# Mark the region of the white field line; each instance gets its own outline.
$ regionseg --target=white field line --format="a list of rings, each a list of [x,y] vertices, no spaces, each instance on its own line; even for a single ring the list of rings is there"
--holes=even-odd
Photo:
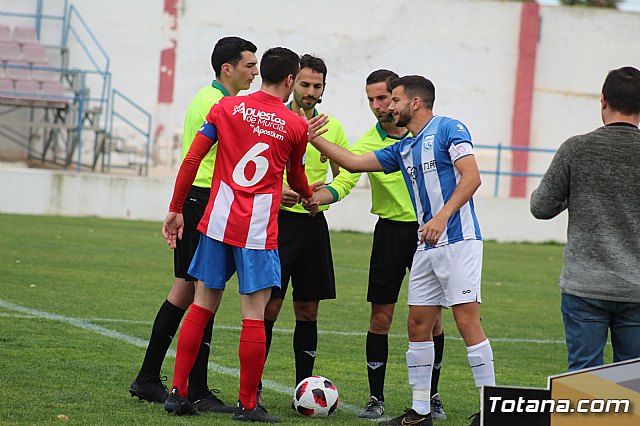
[[[495,342],[516,343],[549,344],[565,344],[565,340],[513,338],[491,337],[488,339]],[[79,321],[105,323],[118,323],[137,324],[152,325],[153,321],[139,320],[118,319],[110,318],[68,318]],[[352,332],[325,330],[318,330],[318,334],[323,335],[356,336],[366,336],[367,332]],[[242,328],[240,326],[214,325],[214,329],[239,331]],[[33,318],[33,315],[20,315],[4,313],[0,313],[0,317],[29,318]],[[285,334],[293,334],[294,329],[274,328],[272,331]],[[455,336],[445,336],[446,340],[462,341],[462,338]],[[406,338],[406,334],[389,334],[389,337],[396,338]]]
[[[546,344],[565,344],[565,340],[513,338],[495,337],[490,336],[489,340],[494,342],[515,343]],[[68,320],[73,320],[90,323],[98,322],[99,323],[116,323],[139,324],[152,325],[153,321],[139,320],[118,319],[110,318],[68,318]],[[325,330],[318,330],[319,335],[357,336],[366,336],[367,332],[352,332]],[[214,325],[214,329],[239,331],[242,328],[240,326]],[[20,315],[4,313],[0,313],[0,317],[29,318],[35,317],[29,314]],[[273,331],[278,333],[293,334],[294,329],[274,328]],[[445,336],[446,340],[462,341],[462,337],[452,336]],[[406,338],[406,334],[389,334],[389,337],[396,338]],[[5,303],[0,300],[0,306]]]
[[[97,325],[93,324],[90,319],[71,318],[60,315],[33,309],[8,302],[0,299],[0,307],[10,310],[19,312],[23,314],[15,317],[28,318],[41,318],[66,323],[78,328],[91,331],[107,337],[122,341],[143,348],[147,347],[148,341]],[[287,395],[293,395],[293,388],[281,384],[272,380],[264,379],[263,386],[279,393]],[[227,367],[211,362],[209,362],[208,366],[210,370],[234,377],[239,377],[239,369]],[[362,410],[355,406],[341,402],[340,409],[353,414],[357,414]],[[171,349],[167,352],[168,356],[175,357],[175,350]]]

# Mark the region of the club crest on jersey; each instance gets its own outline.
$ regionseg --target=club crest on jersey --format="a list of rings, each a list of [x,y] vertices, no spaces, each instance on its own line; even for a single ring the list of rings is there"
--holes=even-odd
[[[429,151],[433,149],[435,135],[426,135],[423,142],[423,148],[425,151]]]
[[[325,163],[328,159],[327,157],[321,154],[320,157],[320,161],[321,163]]]

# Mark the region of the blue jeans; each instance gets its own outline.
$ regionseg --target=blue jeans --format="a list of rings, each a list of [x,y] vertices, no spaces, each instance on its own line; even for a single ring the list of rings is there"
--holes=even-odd
[[[613,361],[617,362],[634,358],[640,357],[640,303],[617,302],[579,297],[562,292],[561,311],[562,309],[568,355],[568,372],[603,364],[603,350],[607,340],[609,328],[611,330],[611,338],[613,349]]]

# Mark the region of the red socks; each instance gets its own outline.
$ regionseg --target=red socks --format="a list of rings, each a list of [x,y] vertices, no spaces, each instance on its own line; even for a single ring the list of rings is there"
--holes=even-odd
[[[239,348],[240,372],[240,383],[239,400],[246,410],[252,410],[256,405],[256,396],[259,383],[261,379],[265,363],[266,347],[266,339],[265,334],[264,321],[251,319],[243,319]]]
[[[213,315],[211,311],[205,309],[197,305],[192,304],[189,309],[179,333],[176,358],[174,370],[174,375],[172,387],[177,387],[180,397],[184,398],[188,396],[188,377],[197,357],[205,327]]]
[[[266,351],[266,341],[264,324],[263,320],[243,319],[239,348],[240,372],[240,385],[239,400],[245,409],[252,410],[256,405],[256,395],[264,367]],[[183,399],[188,396],[188,377],[198,353],[204,330],[213,313],[197,305],[192,304],[185,318],[179,334],[173,381],[172,387],[177,387],[180,395]]]

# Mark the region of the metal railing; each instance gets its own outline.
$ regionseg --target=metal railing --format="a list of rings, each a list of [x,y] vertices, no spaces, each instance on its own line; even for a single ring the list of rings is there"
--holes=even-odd
[[[108,111],[110,85],[111,81],[109,72],[110,64],[110,58],[87,23],[78,11],[76,7],[72,4],[69,9],[63,30],[62,41],[62,49],[69,49],[69,36],[72,35],[75,42],[77,42],[83,52],[94,68],[93,72],[102,77],[102,83],[100,89],[101,94],[98,100],[98,107],[100,111]],[[82,31],[92,44],[90,45],[81,34]],[[108,118],[105,114],[104,121],[104,126],[106,129]],[[79,26],[78,29],[74,24],[77,22]],[[102,58],[97,58],[98,54]]]
[[[34,13],[30,13],[0,10],[0,16],[29,19],[34,26],[37,38],[43,47],[60,49],[61,55],[60,67],[50,67],[30,66],[29,69],[61,72],[61,81],[68,83],[74,95],[60,100],[70,100],[73,116],[69,115],[69,121],[65,126],[72,131],[74,140],[67,140],[67,145],[77,150],[76,166],[78,173],[84,167],[95,168],[98,155],[102,154],[104,167],[104,154],[108,155],[108,168],[112,167],[110,153],[105,152],[102,144],[95,143],[102,148],[94,153],[93,164],[82,164],[83,130],[91,129],[97,132],[104,132],[104,138],[110,141],[114,138],[113,121],[115,117],[138,134],[142,135],[145,144],[144,175],[149,172],[151,115],[138,104],[121,92],[111,88],[110,57],[76,7],[67,0],[62,0],[62,14],[46,13],[44,0],[36,0]],[[61,21],[61,36],[59,45],[42,43],[42,29],[44,20],[54,20]],[[122,99],[121,104],[127,105],[140,114],[138,122],[113,107],[114,98]],[[68,52],[73,47],[84,54],[84,61],[90,66],[70,65]],[[0,131],[0,134],[12,142],[16,142],[17,131],[9,137]],[[25,137],[31,147],[32,131],[29,127],[29,134]],[[74,62],[83,63],[83,58],[74,56]],[[91,96],[90,91],[97,88],[98,96]],[[13,111],[2,111],[1,115]],[[47,6],[52,5],[49,0]]]
[[[151,114],[142,108],[132,100],[116,89],[113,89],[111,99],[112,99],[111,108],[111,119],[109,123],[108,135],[110,148],[113,141],[113,127],[114,119],[116,118],[126,123],[132,129],[145,138],[146,142],[145,148],[144,165],[140,164],[139,174],[148,175],[150,153],[151,133]],[[134,123],[129,116],[116,110],[116,102],[117,98],[124,102],[124,107],[131,111],[141,114],[143,121],[146,117],[146,127],[142,128]],[[111,149],[109,149],[106,170],[109,170],[113,167],[111,163]]]
[[[474,150],[478,150],[487,149],[496,151],[495,164],[495,168],[492,170],[480,170],[480,174],[495,176],[494,191],[494,196],[497,197],[499,193],[500,179],[501,176],[522,177],[529,178],[542,178],[543,174],[539,173],[523,172],[514,172],[502,165],[503,151],[512,152],[527,152],[549,154],[553,155],[558,150],[552,149],[524,147],[516,147],[499,143],[496,145],[474,144]]]

